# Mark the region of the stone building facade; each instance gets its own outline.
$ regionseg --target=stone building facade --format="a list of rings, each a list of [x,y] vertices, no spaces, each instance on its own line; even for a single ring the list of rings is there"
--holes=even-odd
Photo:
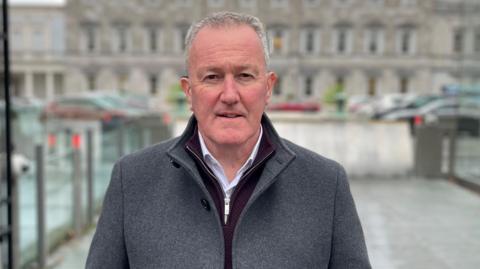
[[[64,9],[63,5],[44,4],[40,5],[30,4],[13,4],[10,8],[10,24],[9,34],[11,59],[11,88],[12,96],[50,100],[55,96],[63,94],[65,89],[65,32]]]
[[[227,10],[249,13],[257,16],[266,24],[272,52],[271,69],[277,72],[280,79],[274,93],[274,101],[321,101],[328,89],[341,85],[348,95],[382,95],[392,93],[439,93],[442,86],[450,84],[463,83],[471,84],[480,83],[480,2],[471,0],[248,0],[69,0],[65,7],[66,20],[67,74],[66,92],[111,89],[147,94],[160,105],[168,98],[170,90],[178,85],[178,78],[185,74],[183,57],[184,49],[183,40],[190,23],[214,11]]]

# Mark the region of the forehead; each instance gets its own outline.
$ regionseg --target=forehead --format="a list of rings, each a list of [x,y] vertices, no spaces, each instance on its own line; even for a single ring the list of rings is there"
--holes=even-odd
[[[189,55],[190,66],[198,67],[201,65],[231,61],[243,65],[252,65],[265,64],[262,44],[260,39],[254,29],[246,25],[230,25],[217,27],[207,26],[199,31],[192,43]]]

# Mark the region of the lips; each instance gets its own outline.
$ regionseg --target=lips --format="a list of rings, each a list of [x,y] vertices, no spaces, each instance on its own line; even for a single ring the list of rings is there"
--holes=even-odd
[[[240,113],[234,112],[219,112],[221,113],[217,113],[215,114],[219,117],[225,118],[232,119],[244,116]]]

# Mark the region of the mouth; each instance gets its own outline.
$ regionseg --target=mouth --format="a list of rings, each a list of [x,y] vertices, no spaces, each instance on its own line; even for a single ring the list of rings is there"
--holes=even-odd
[[[218,117],[230,119],[234,119],[237,118],[242,117],[242,115],[238,113],[230,112],[221,112],[223,113],[218,113],[217,116]]]

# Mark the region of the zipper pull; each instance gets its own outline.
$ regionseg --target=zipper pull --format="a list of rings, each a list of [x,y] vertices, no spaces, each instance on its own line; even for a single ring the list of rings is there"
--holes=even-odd
[[[224,200],[224,223],[227,224],[228,217],[230,212],[230,198],[225,197]]]

